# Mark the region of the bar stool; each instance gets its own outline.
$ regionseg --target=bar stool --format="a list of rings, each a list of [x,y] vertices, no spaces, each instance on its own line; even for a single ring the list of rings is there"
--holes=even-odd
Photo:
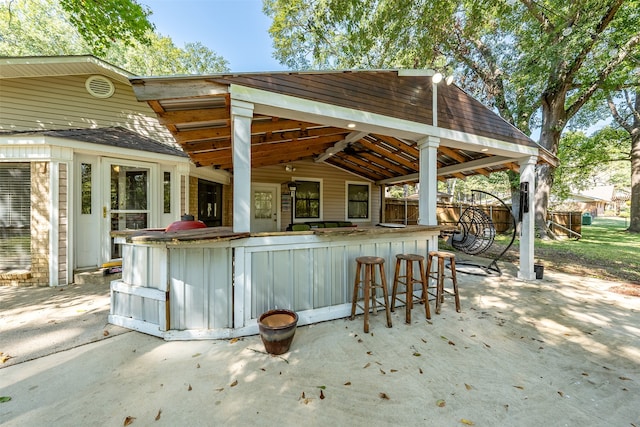
[[[377,309],[376,290],[382,287],[384,299],[384,305],[386,313],[388,327],[392,327],[388,301],[388,292],[384,268],[384,259],[380,257],[370,256],[364,256],[356,258],[357,263],[350,320],[354,320],[355,316],[357,302],[359,289],[361,283],[363,290],[363,297],[364,303],[362,307],[364,311],[364,332],[368,334],[369,328],[369,299],[372,299],[373,312],[377,314]],[[379,272],[381,279],[381,283],[376,283],[376,277],[375,266],[379,266]],[[364,265],[364,279],[361,278],[361,270]]]
[[[428,279],[436,279],[436,314],[440,314],[441,305],[444,301],[444,294],[454,295],[455,301],[456,311],[460,313],[460,304],[458,288],[456,276],[455,259],[455,254],[444,251],[432,251],[428,252],[427,270]],[[452,289],[444,289],[444,280],[449,278],[452,282]],[[451,272],[448,276],[445,271],[445,259],[449,259]],[[437,260],[437,267],[436,271],[432,273],[431,268],[434,256]]]
[[[393,313],[395,306],[395,301],[405,302],[405,315],[407,324],[411,324],[411,312],[414,303],[421,303],[425,305],[426,319],[431,319],[430,309],[428,299],[428,283],[424,268],[424,257],[416,254],[398,254],[396,257],[396,262],[391,302],[391,310]],[[420,298],[416,298],[413,294],[413,283],[422,283],[422,293]],[[417,267],[420,274],[420,279],[414,277],[414,262],[418,263]],[[405,275],[400,275],[401,265],[403,261],[405,264]],[[398,293],[398,285],[405,285],[405,291]],[[398,295],[405,294],[405,300],[401,299]]]

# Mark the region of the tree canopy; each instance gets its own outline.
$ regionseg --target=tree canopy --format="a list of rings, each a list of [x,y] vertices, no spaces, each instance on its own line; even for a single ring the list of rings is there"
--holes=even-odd
[[[94,54],[111,63],[133,73],[141,75],[196,74],[228,71],[228,62],[209,48],[198,42],[188,43],[182,48],[176,47],[171,38],[155,33],[148,19],[151,11],[130,0],[110,0],[102,2],[86,2],[79,0],[12,0],[0,4],[0,56],[45,56]],[[88,14],[89,9],[96,13],[112,3],[117,3],[107,16],[96,16]],[[91,3],[91,8],[79,10],[78,5]],[[142,15],[147,24],[142,23]]]
[[[561,134],[567,124],[590,99],[603,88],[621,87],[633,84],[632,75],[627,72],[640,58],[640,0],[583,0],[575,3],[562,0],[506,0],[502,1],[448,0],[365,1],[349,0],[264,0],[264,11],[274,19],[271,28],[277,59],[293,68],[434,68],[456,76],[455,82],[527,134],[539,133],[539,144],[556,154]],[[543,234],[553,172],[549,166],[538,167],[538,181],[536,199],[536,221]]]

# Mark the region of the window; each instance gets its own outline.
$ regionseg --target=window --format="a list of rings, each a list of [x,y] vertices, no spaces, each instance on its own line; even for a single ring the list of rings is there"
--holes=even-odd
[[[163,185],[164,195],[164,208],[163,213],[171,213],[171,172],[164,172],[164,181]]]
[[[81,214],[92,214],[92,165],[88,163],[81,163]]]
[[[347,220],[358,220],[365,221],[370,220],[370,185],[367,183],[348,183],[346,192],[347,196]]]
[[[31,171],[29,163],[6,163],[0,165],[0,271],[30,269],[31,265],[31,240],[30,236],[31,200]]]
[[[322,208],[321,201],[321,181],[303,181],[296,180],[295,205],[295,210],[294,215],[295,219],[315,219],[320,220]]]

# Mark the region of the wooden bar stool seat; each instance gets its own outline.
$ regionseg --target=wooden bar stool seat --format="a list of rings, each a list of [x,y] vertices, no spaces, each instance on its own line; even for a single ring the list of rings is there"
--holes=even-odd
[[[377,314],[377,289],[382,288],[387,321],[387,326],[392,327],[391,319],[388,300],[388,292],[384,267],[384,259],[380,257],[370,256],[364,256],[356,258],[357,263],[353,294],[351,314],[350,319],[354,320],[356,312],[356,306],[360,306],[364,312],[364,332],[369,333],[369,302],[371,301],[374,314]],[[358,292],[362,284],[363,307],[358,304]],[[375,266],[378,266],[380,278],[380,282],[376,282],[376,271]],[[360,276],[364,266],[364,277]]]
[[[424,304],[425,308],[426,319],[431,319],[430,309],[428,299],[428,283],[424,268],[424,257],[416,254],[398,254],[396,257],[396,262],[391,301],[391,311],[394,311],[396,299],[405,304],[405,315],[407,324],[411,324],[411,312],[414,304]],[[422,292],[420,297],[414,296],[414,289],[413,285],[419,283],[422,287]],[[420,278],[416,278],[414,274],[414,263],[416,263]],[[405,275],[400,275],[403,261],[405,270]],[[404,292],[398,292],[398,285],[404,286]],[[399,296],[404,294],[404,300]]]
[[[456,275],[455,258],[455,254],[444,251],[431,251],[428,253],[427,270],[427,275],[430,281],[432,279],[436,280],[436,292],[435,296],[436,300],[436,314],[440,314],[441,309],[441,305],[444,301],[444,294],[453,295],[455,299],[456,312],[461,312],[458,287]],[[447,275],[445,268],[445,260],[449,260],[450,266],[450,273]],[[445,289],[444,282],[447,279],[451,280],[451,288]],[[433,262],[433,258],[437,258],[437,266],[434,272],[431,271]]]

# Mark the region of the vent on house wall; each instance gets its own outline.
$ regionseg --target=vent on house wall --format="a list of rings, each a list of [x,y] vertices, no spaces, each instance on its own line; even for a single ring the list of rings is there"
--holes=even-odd
[[[88,92],[93,96],[99,98],[108,98],[113,95],[115,89],[114,85],[111,80],[103,76],[95,75],[88,78],[85,83],[85,86]]]

